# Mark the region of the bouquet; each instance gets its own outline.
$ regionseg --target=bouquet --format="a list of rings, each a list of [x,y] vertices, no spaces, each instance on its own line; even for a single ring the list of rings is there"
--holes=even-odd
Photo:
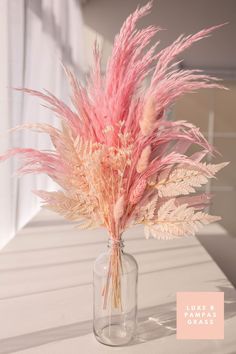
[[[137,31],[136,22],[151,10],[151,1],[146,6],[139,8],[128,17],[115,39],[113,49],[107,65],[105,75],[101,71],[101,53],[96,42],[94,48],[94,65],[90,72],[85,84],[79,83],[70,68],[64,68],[71,87],[71,106],[67,105],[48,91],[41,92],[25,88],[24,92],[37,97],[44,101],[44,105],[54,112],[61,122],[61,130],[47,124],[25,124],[14,129],[29,129],[49,135],[53,146],[51,151],[41,151],[30,148],[13,148],[1,156],[1,161],[17,154],[24,160],[18,172],[20,176],[31,173],[46,174],[58,184],[58,190],[52,192],[39,190],[34,192],[42,199],[43,205],[71,221],[76,221],[81,228],[105,227],[113,241],[120,240],[122,233],[128,228],[136,224],[143,224],[146,237],[166,239],[178,238],[194,234],[201,226],[220,219],[220,217],[210,215],[204,210],[209,204],[211,196],[200,189],[228,163],[212,164],[204,161],[207,156],[216,154],[215,148],[210,145],[197,127],[186,121],[167,121],[167,109],[182,95],[203,88],[225,88],[219,83],[219,79],[206,75],[199,70],[186,70],[178,68],[174,59],[192,44],[208,36],[221,25],[202,30],[196,34],[187,36],[182,35],[169,46],[157,53],[156,48],[158,43],[150,47],[149,42],[161,28],[152,26]],[[119,251],[115,251],[112,257],[108,277],[112,279],[112,284],[118,284]],[[119,306],[120,291],[118,286],[114,286],[114,306]],[[193,144],[197,148],[194,154],[187,153]],[[105,286],[103,294],[105,304],[108,290]],[[145,78],[151,78],[148,86],[143,84]]]

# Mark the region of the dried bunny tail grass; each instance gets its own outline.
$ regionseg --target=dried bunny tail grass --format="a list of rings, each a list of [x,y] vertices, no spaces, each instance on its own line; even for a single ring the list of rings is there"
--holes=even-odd
[[[137,164],[136,169],[138,173],[141,173],[146,170],[148,166],[151,153],[151,146],[149,145],[147,145],[143,150]]]
[[[147,180],[143,178],[141,179],[140,179],[136,186],[131,193],[129,202],[130,202],[131,205],[134,205],[138,203],[141,199],[143,195],[147,185]]]
[[[124,195],[123,195],[119,197],[114,206],[114,208],[113,213],[115,222],[118,223],[118,222],[123,215],[124,213],[124,204],[125,200]]]
[[[143,111],[143,115],[140,121],[140,128],[143,135],[145,136],[149,135],[153,131],[157,116],[156,113],[156,99],[155,101],[154,97],[149,97],[146,101],[144,105]]]

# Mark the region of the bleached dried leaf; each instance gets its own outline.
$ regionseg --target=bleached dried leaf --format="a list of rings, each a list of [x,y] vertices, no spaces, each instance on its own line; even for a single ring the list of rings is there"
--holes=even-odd
[[[154,187],[158,189],[158,193],[160,197],[173,197],[181,195],[187,195],[191,193],[194,193],[196,188],[200,187],[208,182],[208,179],[213,177],[216,173],[229,163],[222,163],[220,164],[199,164],[199,169],[184,168],[180,167],[173,170],[168,177],[162,178],[162,173],[159,177],[158,182]],[[207,172],[203,173],[203,167]]]
[[[88,220],[78,225],[79,230],[80,229],[91,229],[95,227],[97,227],[97,223],[96,225],[92,220]]]
[[[146,220],[150,220],[153,219],[156,209],[157,202],[158,198],[158,194],[155,194],[153,198],[148,202],[144,206],[138,207],[138,211],[136,212],[135,219],[135,224],[142,223]]]
[[[202,163],[201,165],[205,167],[206,167],[209,172],[209,174],[213,176],[218,172],[229,164],[229,162],[224,162],[222,163],[216,164],[212,164]]]
[[[196,213],[193,207],[188,207],[188,204],[183,204],[179,206],[175,206],[175,199],[169,199],[159,210],[156,219],[146,224],[145,227],[149,229],[148,232],[155,238],[173,238],[190,235],[194,235],[198,229],[202,226],[218,220],[221,218],[219,217],[210,215],[201,211]]]
[[[101,223],[97,213],[98,206],[96,202],[93,197],[86,196],[82,194],[66,194],[62,191],[54,192],[39,191],[35,191],[35,194],[42,198],[44,202],[44,205],[46,208],[58,213],[64,217],[68,220],[72,221],[76,221],[87,220],[87,223],[91,223],[87,227],[95,223],[101,225]]]

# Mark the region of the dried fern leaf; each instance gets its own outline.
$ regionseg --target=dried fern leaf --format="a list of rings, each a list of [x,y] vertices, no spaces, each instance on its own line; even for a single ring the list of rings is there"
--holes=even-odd
[[[208,182],[208,179],[213,177],[216,173],[229,163],[222,163],[220,164],[198,164],[202,167],[205,167],[206,172],[204,174],[203,169],[195,169],[185,168],[179,167],[173,170],[167,178],[162,179],[162,174],[160,175],[157,183],[154,187],[158,189],[158,193],[160,197],[173,197],[181,195],[187,195],[191,193],[194,193],[196,188],[200,187]]]
[[[159,209],[158,213],[157,218],[153,220],[146,223],[144,232],[147,238],[151,235],[155,238],[164,239],[168,239],[191,235],[195,235],[196,231],[202,226],[218,220],[221,218],[217,216],[212,216],[208,214],[201,211],[195,212],[194,208],[188,206],[188,204],[183,204],[177,207],[175,203],[175,198],[168,201],[162,205]]]
[[[156,207],[158,199],[158,194],[155,194],[151,200],[148,203],[141,207],[139,207],[137,213],[136,211],[135,220],[135,224],[143,223],[145,220],[149,220],[153,219],[156,209]]]

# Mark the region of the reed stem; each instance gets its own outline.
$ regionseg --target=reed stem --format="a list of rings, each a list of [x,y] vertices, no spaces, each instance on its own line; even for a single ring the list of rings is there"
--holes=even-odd
[[[122,251],[119,242],[115,242],[111,244],[111,251],[109,255],[109,264],[105,284],[102,290],[102,296],[104,297],[103,302],[103,309],[107,308],[109,294],[110,294],[111,304],[112,308],[116,309],[120,309],[122,311],[121,285],[121,275],[123,274],[122,263]]]

